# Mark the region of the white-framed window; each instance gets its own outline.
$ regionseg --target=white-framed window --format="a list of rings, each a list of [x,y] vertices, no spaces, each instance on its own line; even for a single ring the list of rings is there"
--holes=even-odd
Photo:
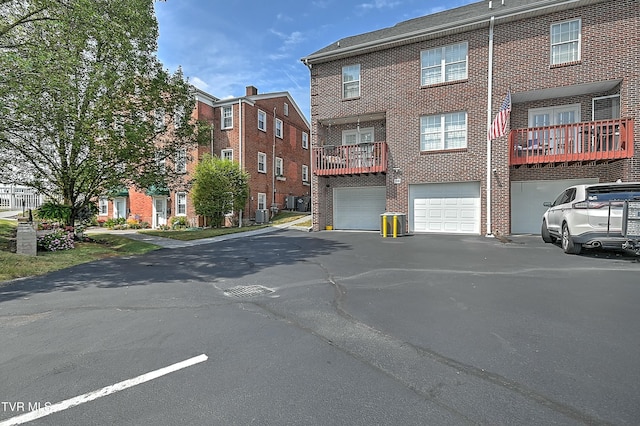
[[[174,122],[174,127],[176,128],[180,128],[183,124],[183,123],[185,116],[184,112],[184,108],[183,106],[179,106],[174,110],[174,114],[173,118]]]
[[[175,165],[176,174],[177,173],[186,173],[187,171],[187,156],[186,149],[179,149],[176,154]]]
[[[267,158],[265,153],[259,152],[258,155],[258,172],[262,173],[266,173],[267,171],[266,164],[266,160]]]
[[[185,216],[187,212],[187,196],[185,192],[179,192],[177,193],[176,194],[176,216]]]
[[[370,143],[374,142],[374,127],[369,127],[371,128],[366,128],[346,130],[342,131],[342,145],[354,145],[364,143]]]
[[[573,20],[560,22],[552,24],[550,30],[551,54],[551,65],[556,65],[571,62],[579,61],[581,58],[580,49],[581,51],[581,19],[575,19]]]
[[[283,108],[285,117],[286,116],[290,115],[289,114],[289,105],[286,103],[284,103],[284,107]]]
[[[233,128],[233,107],[231,106],[223,106],[221,109],[221,124],[222,122],[221,128],[224,129],[228,129]]]
[[[267,128],[267,116],[265,112],[261,110],[258,110],[258,129],[266,132]]]
[[[283,138],[283,124],[282,120],[276,118],[275,121],[275,133],[278,138]]]
[[[308,149],[309,145],[309,137],[308,133],[304,132],[302,134],[302,145],[303,149]]]
[[[233,161],[233,149],[223,149],[221,152],[221,158],[224,160]]]
[[[157,131],[161,131],[164,129],[165,125],[165,112],[164,108],[159,108],[154,111],[154,120],[155,130]]]
[[[276,157],[275,160],[275,172],[276,176],[284,176],[283,169],[283,159],[279,157]]]
[[[309,169],[307,165],[302,165],[302,180],[305,184],[306,183],[309,181]]]
[[[164,152],[165,151],[160,150],[156,151],[155,156],[156,165],[158,168],[160,173],[165,173],[166,169],[166,160]]]
[[[100,197],[99,200],[99,213],[97,213],[101,216],[107,216],[108,214],[108,198],[106,197]]]
[[[346,66],[342,68],[342,93],[343,99],[355,98],[360,96],[360,63],[355,65]]]
[[[440,150],[459,149],[467,147],[467,112],[455,112],[446,114],[424,116],[420,117],[420,130],[421,134],[420,147],[420,151],[431,151]]]
[[[421,83],[423,86],[447,82],[467,79],[468,73],[468,42],[464,42],[423,51],[421,51]]]
[[[258,210],[262,210],[266,209],[266,203],[267,205],[266,199],[267,201],[266,194],[267,193],[258,193],[257,200],[257,208]]]
[[[612,95],[592,98],[592,120],[607,120],[620,118],[620,94]]]
[[[576,123],[581,121],[581,103],[576,104],[530,109],[528,111],[528,120],[529,128],[533,128],[569,124]]]

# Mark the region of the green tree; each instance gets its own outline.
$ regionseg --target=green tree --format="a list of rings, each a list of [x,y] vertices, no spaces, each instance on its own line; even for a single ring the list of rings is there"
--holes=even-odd
[[[220,227],[223,223],[225,214],[243,209],[249,196],[249,175],[240,169],[236,162],[225,160],[205,154],[196,167],[192,189],[191,193],[196,213],[206,217],[210,220],[213,227]]]
[[[196,143],[195,128],[189,117],[195,102],[191,90],[180,69],[174,73],[167,72],[156,57],[158,30],[152,0],[0,0],[0,99],[0,182],[30,186],[70,207],[72,223],[82,208],[92,203],[96,197],[118,187],[127,186],[146,188],[151,186],[184,187],[185,183],[170,165],[180,150],[188,150]]]

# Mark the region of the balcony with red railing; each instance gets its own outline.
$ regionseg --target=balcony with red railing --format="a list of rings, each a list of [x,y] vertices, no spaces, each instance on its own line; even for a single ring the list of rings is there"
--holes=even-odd
[[[351,175],[386,173],[387,169],[387,147],[385,142],[376,142],[374,143],[365,143],[353,145],[326,145],[314,148],[313,153],[315,165],[314,173],[319,176],[328,176]]]
[[[512,130],[509,134],[510,156],[509,164],[513,166],[575,162],[601,162],[634,157],[634,137],[633,133],[634,123],[632,119],[613,119],[552,126]]]

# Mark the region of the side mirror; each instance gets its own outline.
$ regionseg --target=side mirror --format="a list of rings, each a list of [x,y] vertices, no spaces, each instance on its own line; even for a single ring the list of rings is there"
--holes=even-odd
[[[543,202],[543,206],[548,207],[552,207],[553,205],[553,203],[551,202]]]

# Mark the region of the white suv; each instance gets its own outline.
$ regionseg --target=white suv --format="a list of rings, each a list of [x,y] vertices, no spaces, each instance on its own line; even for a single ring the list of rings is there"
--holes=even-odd
[[[566,254],[579,254],[582,248],[594,248],[599,247],[621,249],[626,240],[622,234],[622,226],[623,206],[625,200],[640,200],[640,182],[626,183],[587,184],[573,186],[568,188],[559,195],[553,203],[543,203],[549,208],[543,215],[541,232],[542,238],[546,243],[554,243],[557,239],[561,239],[561,245]]]

